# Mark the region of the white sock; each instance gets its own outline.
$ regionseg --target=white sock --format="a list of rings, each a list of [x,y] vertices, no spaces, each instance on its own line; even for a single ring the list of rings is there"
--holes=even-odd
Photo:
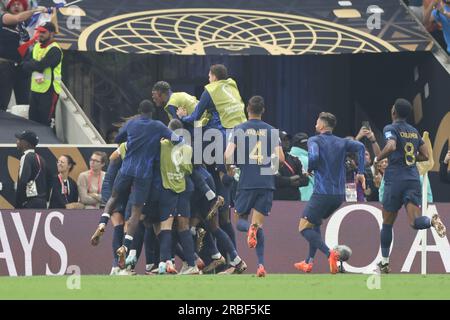
[[[213,200],[216,196],[216,194],[211,190],[209,190],[205,195],[208,200],[209,201]]]
[[[382,257],[382,262],[381,260],[382,264],[389,264],[389,257]]]
[[[230,261],[230,265],[234,267],[235,266],[239,264],[242,260],[239,256],[235,256],[237,257],[232,261]]]
[[[211,256],[211,258],[215,260],[217,260],[221,258],[223,256],[219,253],[217,253]]]
[[[129,251],[129,256],[136,256],[136,251],[137,250],[133,249]]]

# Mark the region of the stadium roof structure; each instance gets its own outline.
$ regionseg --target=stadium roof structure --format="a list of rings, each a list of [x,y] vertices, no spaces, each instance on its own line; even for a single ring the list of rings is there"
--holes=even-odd
[[[349,1],[327,0],[248,0],[244,1],[170,0],[153,1],[143,0],[97,0],[79,2],[74,6],[59,9],[58,17],[60,32],[57,38],[65,49],[85,51],[149,54],[202,55],[214,54],[223,55],[292,55],[315,54],[367,53],[410,51],[430,51],[434,45],[430,36],[420,24],[410,15],[406,6],[399,0],[353,0]]]

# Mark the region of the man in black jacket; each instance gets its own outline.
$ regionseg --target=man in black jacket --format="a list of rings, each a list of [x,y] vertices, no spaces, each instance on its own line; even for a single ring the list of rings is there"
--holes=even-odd
[[[442,182],[450,183],[450,171],[448,168],[448,167],[450,160],[450,150],[449,150],[446,155],[444,159],[440,164],[440,178]]]
[[[30,131],[23,131],[22,133],[18,133],[14,136],[17,138],[17,148],[23,154],[20,160],[19,172],[16,195],[16,208],[35,208],[44,209],[47,207],[46,203],[48,191],[48,173],[45,159],[39,155],[34,150],[39,141],[39,140],[35,133]]]
[[[300,201],[300,194],[299,187],[308,185],[309,180],[307,175],[303,173],[302,164],[298,157],[293,156],[289,153],[291,146],[290,135],[283,131],[279,133],[285,157],[285,161],[281,164],[278,173],[275,177],[276,189],[274,193],[274,200],[289,200]]]

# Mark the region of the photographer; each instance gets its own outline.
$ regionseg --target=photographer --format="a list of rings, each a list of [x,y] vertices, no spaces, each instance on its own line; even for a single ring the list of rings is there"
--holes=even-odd
[[[47,204],[48,184],[49,178],[45,159],[35,152],[34,148],[38,145],[39,140],[35,133],[30,131],[25,131],[14,136],[17,138],[17,148],[23,154],[20,160],[19,173],[18,178],[16,198],[16,208],[32,208],[47,209]]]

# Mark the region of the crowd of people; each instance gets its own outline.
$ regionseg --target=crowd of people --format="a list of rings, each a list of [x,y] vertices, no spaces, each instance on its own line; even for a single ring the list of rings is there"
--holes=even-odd
[[[27,24],[35,13],[48,13],[49,9],[44,7],[31,8],[29,0],[9,0],[4,2],[4,11],[0,6],[0,75],[0,110],[6,111],[14,91],[16,105],[29,105],[29,119],[50,127],[55,128],[55,111],[61,89],[63,51],[54,38],[56,31],[56,26],[50,21],[32,30],[32,39],[27,28]]]
[[[54,165],[57,168],[51,168],[52,164],[48,162],[45,158],[37,153],[35,149],[39,142],[38,136],[33,131],[24,131],[15,135],[17,139],[17,148],[22,155],[20,160],[16,191],[15,208],[46,209],[99,209],[102,202],[101,192],[105,175],[103,169],[107,164],[107,157],[106,152],[96,151],[91,155],[89,163],[90,170],[78,174],[77,183],[73,178],[69,176],[76,164],[72,156],[66,154],[59,157]],[[52,172],[57,172],[53,176]]]
[[[304,272],[311,272],[316,251],[321,251],[327,256],[332,274],[338,272],[338,262],[350,257],[346,246],[329,249],[321,238],[320,225],[345,201],[381,201],[384,220],[381,236],[383,259],[379,264],[381,272],[389,272],[389,251],[392,235],[392,225],[399,209],[405,205],[413,229],[435,228],[439,235],[444,236],[446,231],[438,215],[429,218],[420,214],[422,188],[416,163],[428,160],[428,149],[416,129],[405,122],[412,110],[411,103],[399,98],[392,108],[392,125],[386,126],[383,133],[387,145],[381,150],[369,124],[365,122],[356,137],[339,138],[332,134],[337,122],[334,115],[324,112],[319,115],[313,138],[301,132],[292,136],[265,123],[262,119],[266,107],[262,96],[252,96],[245,107],[236,83],[228,74],[227,67],[219,64],[210,66],[209,81],[200,99],[185,92],[173,92],[169,83],[160,80],[152,88],[152,100],[143,100],[139,106],[140,113],[126,120],[114,139],[119,146],[108,159],[104,152],[94,152],[89,160],[90,170],[80,173],[76,182],[69,176],[76,164],[71,155],[61,155],[56,162],[57,175],[51,178],[48,161],[34,151],[40,140],[32,131],[26,131],[16,134],[18,148],[21,152],[17,189],[17,208],[103,208],[99,223],[91,239],[91,245],[98,245],[109,221],[113,224],[113,263],[111,274],[132,274],[145,243],[146,272],[150,274],[190,274],[209,273],[240,274],[248,268],[237,252],[235,229],[231,222],[231,207],[235,207],[236,229],[246,234],[248,247],[256,249],[258,277],[266,276],[264,253],[264,226],[271,210],[273,199],[308,201],[299,224],[299,233],[310,243],[308,258],[295,264],[295,268]],[[170,119],[168,126],[152,118],[156,108],[163,108]],[[447,169],[450,158],[450,151],[441,162],[441,179],[448,181],[450,173]],[[184,262],[179,272],[173,264],[176,255]],[[360,140],[371,146],[370,151]]]
[[[426,29],[446,51],[450,54],[450,0],[404,0],[410,9],[412,13],[416,16],[418,20],[422,22]]]

